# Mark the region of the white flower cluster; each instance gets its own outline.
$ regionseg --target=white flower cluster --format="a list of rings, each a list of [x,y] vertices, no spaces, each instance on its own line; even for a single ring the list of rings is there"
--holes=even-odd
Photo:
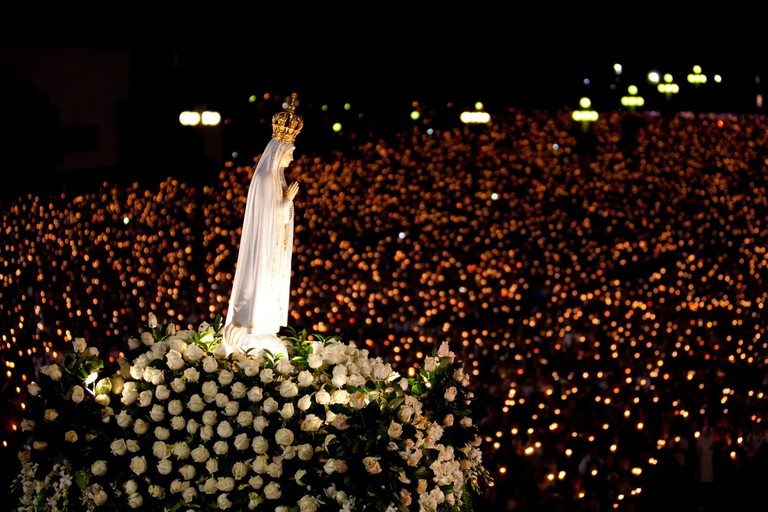
[[[465,491],[475,489],[484,472],[472,418],[466,413],[471,395],[464,391],[468,378],[445,345],[425,362],[424,369],[417,378],[402,378],[383,359],[370,357],[368,351],[333,339],[285,338],[291,356],[272,358],[263,352],[253,356],[226,351],[215,328],[205,323],[195,332],[160,327],[152,314],[149,323],[151,329],[128,341],[130,352],[116,361],[119,371],[96,384],[92,393],[108,436],[108,446],[82,470],[85,484],[83,499],[91,509],[108,503],[119,508],[157,507],[208,510],[239,509],[312,512],[319,510],[362,510],[373,504],[396,511],[417,506],[420,511],[450,510],[461,505]],[[70,403],[80,407],[87,383],[69,392]],[[54,381],[61,379],[61,369],[50,367],[44,371]],[[72,443],[77,442],[77,431],[64,435]],[[89,349],[79,342],[75,349],[80,353]]]

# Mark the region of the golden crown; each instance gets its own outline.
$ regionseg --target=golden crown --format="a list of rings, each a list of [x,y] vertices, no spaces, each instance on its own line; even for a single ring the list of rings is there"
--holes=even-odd
[[[302,117],[294,113],[295,109],[295,101],[297,94],[293,93],[289,103],[285,110],[276,114],[272,118],[272,138],[276,139],[281,142],[292,143],[303,127],[303,121]]]

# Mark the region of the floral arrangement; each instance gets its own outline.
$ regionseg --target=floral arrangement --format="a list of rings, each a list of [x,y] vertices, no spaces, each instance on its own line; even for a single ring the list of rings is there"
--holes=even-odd
[[[471,414],[472,393],[467,390],[469,377],[445,342],[427,358],[413,377],[400,377],[389,364],[350,343],[301,332],[283,338],[287,354],[232,352],[222,341],[221,317],[194,330],[177,330],[173,324],[161,325],[151,313],[146,331],[128,341],[128,350],[116,361],[114,369],[106,368],[97,350],[81,338],[75,339],[62,364],[43,367],[39,381],[28,384],[32,397],[27,418],[20,424],[27,443],[19,454],[22,469],[10,488],[15,511],[129,510],[144,507],[171,512],[219,510],[266,510],[280,512],[311,512],[320,510],[433,511],[471,510],[472,500],[491,479],[482,464],[479,438]]]

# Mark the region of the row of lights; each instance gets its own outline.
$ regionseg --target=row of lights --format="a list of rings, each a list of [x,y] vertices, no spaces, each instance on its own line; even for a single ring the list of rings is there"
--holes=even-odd
[[[196,126],[200,124],[207,126],[217,126],[221,121],[221,116],[219,112],[213,111],[204,111],[201,113],[193,111],[184,111],[179,114],[179,121],[182,126]]]

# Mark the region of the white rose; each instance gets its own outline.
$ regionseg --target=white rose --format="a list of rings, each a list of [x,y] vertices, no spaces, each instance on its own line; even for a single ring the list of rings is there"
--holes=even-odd
[[[130,480],[126,481],[123,485],[123,490],[124,488],[125,493],[129,495],[134,493],[137,492],[138,486],[138,485],[135,480]]]
[[[157,440],[153,444],[152,451],[154,456],[159,459],[167,458],[170,454],[170,450],[168,446],[165,442]]]
[[[167,407],[168,411],[171,415],[176,416],[180,415],[183,411],[184,407],[181,401],[176,399],[169,402]]]
[[[264,487],[264,494],[267,499],[274,500],[279,499],[282,493],[279,484],[273,481],[269,483]]]
[[[267,384],[271,383],[274,379],[274,372],[273,370],[269,368],[264,368],[266,369],[261,370],[259,376],[260,379],[262,383]]]
[[[223,421],[218,424],[217,429],[217,433],[220,437],[225,438],[230,437],[233,433],[233,429],[228,421]]]
[[[314,382],[314,377],[312,373],[306,370],[302,370],[298,375],[297,379],[299,387],[306,387],[312,385]]]
[[[295,458],[297,454],[297,447],[293,446],[284,446],[283,449],[281,456],[284,460],[291,460]]]
[[[253,419],[253,427],[256,432],[261,433],[262,433],[264,429],[268,426],[269,422],[266,418],[262,416],[259,416]]]
[[[273,413],[277,411],[279,405],[276,400],[271,397],[269,397],[264,401],[263,405],[263,409],[265,413]]]
[[[202,463],[207,461],[210,455],[207,449],[203,446],[199,446],[194,449],[191,452],[192,459],[197,463]]]
[[[58,416],[58,412],[54,409],[46,409],[44,412],[44,419],[47,421],[55,421],[55,420]]]
[[[194,465],[190,464],[186,464],[180,468],[179,472],[185,480],[190,480],[195,477],[196,471]]]
[[[452,386],[446,390],[444,394],[444,398],[449,402],[453,402],[456,397],[457,393],[457,388]]]
[[[94,476],[104,476],[107,472],[107,465],[106,461],[102,460],[98,460],[91,465],[91,471]]]
[[[209,477],[204,483],[202,490],[205,494],[214,494],[219,491],[216,484],[218,480],[214,477]]]
[[[163,420],[165,416],[165,409],[160,404],[155,404],[152,408],[150,412],[150,419],[154,422],[159,422]]]
[[[212,356],[206,356],[203,360],[203,368],[204,372],[208,373],[212,373],[218,370],[219,366],[217,360]]]
[[[205,425],[213,425],[217,423],[217,412],[212,410],[207,410],[209,411],[205,411],[202,417],[203,423]]]
[[[290,380],[286,380],[281,383],[280,392],[281,397],[290,398],[297,396],[298,392],[298,386]]]
[[[215,474],[218,470],[218,459],[212,458],[210,458],[210,459],[206,461],[206,470],[211,474]]]
[[[233,442],[234,446],[237,450],[244,450],[250,446],[250,441],[246,433],[241,433],[236,436]]]
[[[128,504],[131,508],[136,509],[140,507],[143,503],[143,498],[140,494],[136,493],[134,493],[128,496]]]
[[[241,364],[241,368],[247,377],[254,377],[258,375],[260,368],[258,362],[252,359],[247,359]]]
[[[241,399],[246,396],[247,391],[247,387],[243,383],[238,381],[234,383],[231,387],[230,392],[231,397],[236,400]]]
[[[105,394],[99,394],[94,397],[94,401],[99,404],[103,407],[107,408],[111,402],[111,400],[109,396]]]
[[[249,466],[242,462],[236,462],[232,467],[232,475],[235,480],[239,480],[245,477],[249,470]]]
[[[85,339],[80,337],[79,338],[75,338],[73,342],[73,350],[77,353],[81,353],[85,351],[87,347],[87,344]]]
[[[399,408],[397,415],[400,421],[404,423],[409,423],[413,416],[414,411],[412,407],[404,405]]]
[[[397,438],[401,436],[402,434],[402,425],[396,422],[392,421],[389,427],[387,432],[390,438]]]
[[[280,411],[280,416],[284,419],[290,419],[294,414],[295,410],[294,409],[294,405],[290,402],[286,402]]]
[[[468,428],[472,426],[472,418],[467,416],[468,417],[463,417],[459,422],[460,426],[465,427],[463,428]]]
[[[308,410],[311,405],[311,396],[309,395],[303,395],[299,400],[297,404],[297,406],[301,411],[305,411]]]
[[[306,461],[311,460],[314,454],[314,449],[312,445],[306,443],[298,446],[298,455],[301,460]]]
[[[363,463],[367,471],[371,474],[379,474],[382,470],[377,458],[369,456],[363,459]]]
[[[141,342],[146,345],[149,346],[153,345],[155,340],[151,333],[146,331],[141,333]]]
[[[168,459],[164,459],[159,461],[157,465],[157,469],[160,474],[165,475],[169,474],[172,470],[173,469],[172,464],[172,462]]]
[[[224,493],[224,494],[219,495],[217,499],[217,506],[219,510],[225,510],[230,508],[234,504],[228,498],[228,494]]]
[[[138,435],[142,435],[148,431],[149,425],[147,422],[139,418],[134,421],[133,428],[134,432]]]
[[[28,393],[32,396],[38,396],[38,395],[42,389],[39,384],[33,381],[27,386]]]
[[[304,419],[301,425],[302,431],[313,432],[318,430],[323,424],[323,420],[317,416],[313,414],[308,414]]]
[[[220,385],[225,386],[229,385],[232,381],[234,377],[234,373],[230,370],[224,369],[219,372],[218,379]]]
[[[336,389],[331,396],[330,403],[333,404],[339,404],[346,405],[349,401],[349,394],[346,390],[342,389]]]
[[[228,453],[229,447],[226,441],[220,440],[213,444],[213,450],[216,455],[222,456]]]
[[[330,395],[326,390],[322,389],[318,391],[317,391],[315,395],[315,402],[321,405],[326,405],[330,403]]]
[[[453,414],[448,413],[445,417],[442,422],[444,426],[449,427],[453,426],[454,422],[454,418]]]
[[[148,318],[148,326],[153,329],[158,327],[158,325],[156,317],[154,313],[149,313]]]
[[[373,369],[373,373],[375,378],[379,380],[387,380],[390,376],[392,372],[391,365],[387,364],[377,364]]]
[[[183,460],[188,458],[190,454],[190,450],[188,444],[185,442],[179,442],[174,444],[172,448],[172,452],[175,457],[179,460]]]
[[[426,372],[433,373],[437,367],[435,358],[430,356],[426,358],[424,368]]]
[[[64,437],[66,442],[74,443],[78,440],[78,436],[76,432],[73,430],[71,430],[66,432]]]
[[[235,486],[234,478],[230,477],[219,477],[217,480],[217,487],[219,491],[225,492],[229,492],[233,490]]]
[[[121,401],[124,404],[129,406],[133,404],[137,400],[139,395],[136,389],[136,382],[126,382],[123,387],[121,395],[122,396]]]
[[[247,427],[251,425],[253,421],[253,414],[249,411],[242,411],[237,414],[236,421],[241,427]]]
[[[205,356],[205,352],[200,345],[196,343],[192,343],[188,345],[188,346],[183,355],[184,359],[189,363],[193,363],[201,359]]]
[[[278,444],[283,446],[287,446],[292,444],[294,439],[294,433],[290,429],[284,428],[280,428],[275,434],[275,440]]]
[[[138,442],[135,440],[130,439],[126,441],[126,447],[129,453],[137,453],[141,448]]]
[[[208,441],[212,439],[213,437],[213,429],[211,425],[204,425],[200,430],[200,438],[204,441]]]
[[[262,400],[263,396],[263,392],[261,388],[254,386],[249,390],[247,394],[248,398],[251,402],[258,402]]]
[[[147,470],[147,465],[146,460],[144,456],[136,456],[132,458],[129,468],[137,475],[141,475]]]
[[[171,388],[174,392],[178,393],[182,393],[186,388],[186,384],[184,380],[178,377],[176,377],[171,383]]]
[[[299,500],[299,504],[300,512],[314,512],[318,509],[319,503],[318,505],[318,500],[314,497],[309,495],[305,495]]]
[[[187,368],[184,372],[184,378],[185,378],[187,382],[194,383],[199,381],[200,373],[196,368]]]
[[[61,379],[62,375],[61,369],[58,365],[54,364],[43,366],[40,370],[40,372],[46,375],[55,382]]]
[[[191,419],[187,421],[187,425],[186,429],[189,434],[193,435],[197,432],[200,424],[193,419]]]
[[[329,458],[325,463],[323,468],[326,474],[330,475],[336,471],[336,459],[332,458]]]
[[[265,454],[269,448],[269,444],[267,440],[262,436],[258,436],[252,440],[252,448],[255,453],[260,454]]]
[[[164,488],[158,485],[150,484],[148,489],[151,496],[159,501],[165,497],[165,492]]]
[[[111,453],[116,456],[120,456],[124,455],[127,451],[127,447],[124,439],[117,439],[112,441],[110,445]]]
[[[166,428],[161,426],[157,426],[154,431],[154,434],[157,439],[163,441],[167,440],[170,436],[170,431]]]
[[[101,506],[106,503],[108,499],[108,494],[102,489],[100,488],[93,491],[93,503],[97,506]]]
[[[281,358],[276,361],[275,368],[278,373],[285,375],[289,373],[293,370],[293,366],[290,361],[286,358]]]
[[[184,489],[184,485],[180,480],[176,479],[171,482],[169,489],[172,494],[176,494],[180,493]]]
[[[190,411],[197,413],[200,412],[205,408],[206,404],[198,394],[194,394],[188,398],[187,407]]]
[[[252,470],[258,474],[262,474],[266,473],[268,465],[267,456],[259,456],[254,459],[252,466]]]
[[[185,501],[190,502],[191,502],[193,498],[197,495],[197,491],[196,489],[192,487],[187,487],[182,493],[182,497]]]
[[[84,390],[81,386],[77,385],[72,388],[71,399],[73,402],[78,403],[82,402],[84,398]]]
[[[316,369],[321,367],[323,363],[323,357],[318,354],[313,353],[308,355],[307,362],[310,368]]]
[[[255,490],[259,490],[262,488],[263,484],[263,479],[260,475],[255,475],[249,479],[249,485]]]
[[[210,328],[210,324],[206,323],[208,322],[203,321],[198,327],[198,332],[200,335],[204,335]]]
[[[273,462],[268,464],[267,469],[267,474],[276,480],[281,476],[283,471],[281,462]]]
[[[176,350],[172,349],[166,353],[166,363],[169,368],[173,371],[179,370],[185,366],[185,362],[181,353]]]
[[[234,401],[228,401],[224,407],[223,413],[228,416],[234,416],[238,414],[240,405],[239,402],[232,400]]]
[[[202,386],[201,390],[204,396],[211,398],[215,397],[218,393],[218,387],[216,383],[212,381],[206,381]]]
[[[184,430],[186,426],[186,421],[184,417],[182,416],[174,416],[171,420],[171,428],[174,430],[181,431],[179,430]]]
[[[152,404],[153,396],[153,392],[149,390],[144,390],[139,395],[139,403],[140,407],[147,407]]]

